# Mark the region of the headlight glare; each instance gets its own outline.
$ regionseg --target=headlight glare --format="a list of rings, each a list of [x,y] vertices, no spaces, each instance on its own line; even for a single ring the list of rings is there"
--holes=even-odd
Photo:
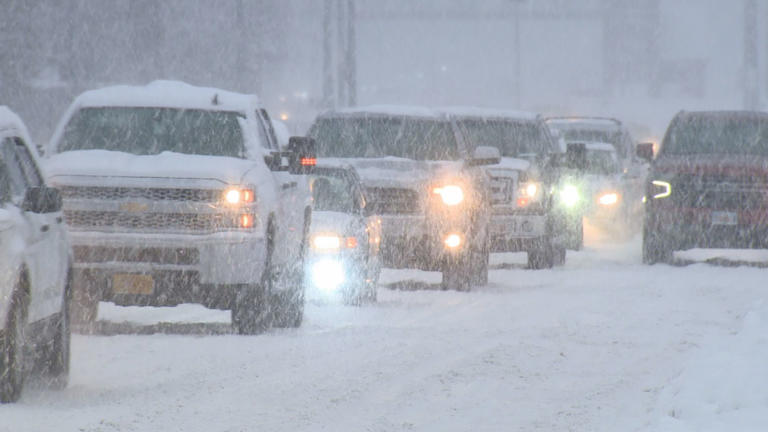
[[[255,195],[253,189],[248,189],[232,188],[225,191],[224,196],[224,201],[230,204],[234,205],[244,203],[248,203],[253,202]]]
[[[456,185],[445,185],[447,186],[440,187],[433,189],[433,193],[440,195],[443,203],[449,206],[454,206],[460,204],[464,199],[464,195],[463,191],[461,187]]]
[[[334,235],[317,235],[312,239],[312,244],[315,249],[322,250],[338,250],[341,246],[341,237]]]
[[[562,189],[560,195],[562,203],[567,207],[573,207],[578,203],[580,199],[580,195],[579,190],[576,186],[572,185],[565,185]]]
[[[609,206],[617,204],[619,200],[619,196],[618,193],[614,192],[608,192],[610,193],[605,193],[599,196],[598,201],[598,203],[605,206]]]

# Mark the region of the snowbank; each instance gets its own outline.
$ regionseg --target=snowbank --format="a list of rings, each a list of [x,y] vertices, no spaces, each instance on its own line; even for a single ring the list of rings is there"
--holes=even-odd
[[[768,349],[768,305],[760,301],[754,310],[744,316],[740,330],[730,335],[714,338],[694,352],[693,356],[683,370],[661,393],[658,401],[657,412],[659,420],[653,430],[668,431],[763,431],[768,427]]]

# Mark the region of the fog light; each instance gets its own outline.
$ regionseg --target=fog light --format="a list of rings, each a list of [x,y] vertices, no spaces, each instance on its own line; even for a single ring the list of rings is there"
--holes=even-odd
[[[607,193],[602,195],[601,195],[598,200],[599,204],[607,206],[614,205],[617,203],[619,198],[617,193]]]
[[[323,291],[333,291],[339,288],[345,279],[344,265],[338,260],[326,259],[314,263],[311,270],[311,279],[314,286]]]
[[[456,248],[460,246],[462,242],[461,236],[457,234],[451,234],[447,236],[446,237],[444,241],[446,247],[453,249]]]

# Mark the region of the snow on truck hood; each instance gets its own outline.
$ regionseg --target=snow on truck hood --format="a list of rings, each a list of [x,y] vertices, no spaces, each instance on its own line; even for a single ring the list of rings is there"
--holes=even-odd
[[[464,163],[455,161],[422,161],[393,157],[378,158],[344,159],[344,161],[355,168],[365,186],[372,187],[404,187],[411,188],[420,186],[441,178],[458,175]]]
[[[66,152],[54,155],[43,161],[49,178],[60,176],[136,177],[171,178],[215,179],[230,184],[240,184],[245,173],[254,167],[254,161],[229,157],[194,155],[166,152],[156,155],[136,155],[120,152],[101,150],[81,150]]]
[[[312,213],[311,228],[311,233],[319,233],[323,232],[330,233],[335,233],[342,236],[346,235],[350,231],[350,227],[354,225],[357,220],[358,216],[346,213],[339,212],[314,210]]]

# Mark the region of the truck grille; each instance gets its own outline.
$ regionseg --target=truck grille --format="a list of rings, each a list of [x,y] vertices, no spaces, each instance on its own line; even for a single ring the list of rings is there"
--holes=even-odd
[[[63,199],[119,200],[124,199],[143,199],[157,201],[217,202],[221,199],[222,191],[214,189],[169,188],[134,188],[130,187],[74,186],[64,186],[60,188]]]
[[[415,214],[421,211],[419,195],[416,191],[411,189],[397,188],[370,187],[366,189],[366,201],[372,208],[373,213],[378,214]]]
[[[194,265],[199,263],[199,251],[194,248],[174,248],[152,247],[137,248],[123,247],[95,246],[73,246],[73,250],[75,262],[82,263],[98,263],[121,262],[162,264],[181,265]]]
[[[515,194],[515,179],[508,177],[491,177],[490,185],[491,199],[491,205],[502,204],[510,204],[513,202]]]
[[[240,229],[238,215],[183,213],[144,213],[140,214],[102,211],[82,211],[64,210],[64,217],[69,227],[75,229],[92,229],[98,231],[128,231],[133,230],[167,232],[186,232],[190,231],[205,232],[211,232]]]
[[[739,211],[737,210],[762,209],[768,207],[768,186],[763,182],[757,182],[749,177],[730,177],[714,176],[678,176],[672,184],[672,196],[675,204],[682,207],[718,209]]]

